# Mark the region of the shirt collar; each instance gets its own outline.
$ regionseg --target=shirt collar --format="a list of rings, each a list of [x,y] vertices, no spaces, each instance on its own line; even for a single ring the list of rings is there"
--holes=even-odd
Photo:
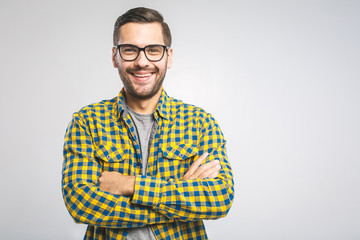
[[[157,112],[158,115],[165,119],[169,119],[171,106],[170,101],[171,103],[170,98],[167,94],[163,88],[162,92],[154,113]],[[117,97],[117,112],[116,114],[119,120],[122,116],[126,116],[127,111],[124,88],[123,88]],[[125,112],[125,115],[123,115],[123,112]]]

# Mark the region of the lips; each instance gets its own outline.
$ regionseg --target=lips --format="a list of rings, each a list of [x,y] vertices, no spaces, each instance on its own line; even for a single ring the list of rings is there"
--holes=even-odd
[[[147,72],[146,73],[142,72],[133,72],[131,73],[130,73],[133,78],[137,83],[142,84],[148,83],[152,79],[153,73]]]
[[[141,78],[148,77],[152,75],[152,73],[144,74],[137,74],[133,73],[134,76],[137,77]]]
[[[134,82],[135,83],[142,84],[146,84],[153,80],[153,77],[155,77],[155,74],[159,72],[159,68],[158,70],[155,66],[154,68],[146,67],[142,68],[138,66],[134,66],[136,67],[131,67],[126,70],[126,72],[130,75]]]

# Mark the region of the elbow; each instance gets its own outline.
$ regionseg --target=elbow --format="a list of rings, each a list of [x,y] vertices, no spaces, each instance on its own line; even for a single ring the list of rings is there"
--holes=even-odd
[[[63,197],[65,205],[69,213],[73,219],[75,223],[92,224],[97,223],[100,219],[94,216],[96,212],[101,213],[100,209],[96,210],[97,206],[91,203],[91,198],[82,196],[81,192],[85,189],[75,187],[70,185],[64,185],[62,189]]]
[[[75,184],[70,183],[63,185],[62,189],[64,202],[69,213],[73,219],[77,223],[89,224],[91,225],[102,226],[107,223],[112,210],[116,204],[116,199],[112,198],[107,198],[103,193],[99,194],[96,190],[96,187],[91,186],[85,183],[78,182]]]
[[[234,191],[233,184],[231,187],[227,188],[227,190],[223,189],[223,194],[219,196],[218,201],[216,214],[214,219],[217,219],[225,217],[231,209],[234,197]]]
[[[216,214],[214,219],[217,219],[226,217],[228,213],[229,212],[232,205],[233,199],[233,195],[234,194],[230,195],[224,200],[222,205],[217,208]]]
[[[70,190],[65,187],[63,187],[62,191],[63,195],[63,199],[66,207],[70,215],[73,219],[75,223],[83,223],[87,224],[88,222],[86,216],[85,218],[85,214],[86,210],[80,208],[80,203],[75,195],[71,193],[71,190]]]
[[[232,205],[234,195],[232,193],[232,196],[231,194],[227,200],[226,198],[224,210],[222,211],[222,215],[219,217],[222,218],[224,217],[227,216],[228,212],[229,212]]]

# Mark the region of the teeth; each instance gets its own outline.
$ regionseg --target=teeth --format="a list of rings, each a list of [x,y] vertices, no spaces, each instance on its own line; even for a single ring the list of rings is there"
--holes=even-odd
[[[134,74],[134,76],[139,77],[146,77],[151,76],[151,73],[142,75]]]

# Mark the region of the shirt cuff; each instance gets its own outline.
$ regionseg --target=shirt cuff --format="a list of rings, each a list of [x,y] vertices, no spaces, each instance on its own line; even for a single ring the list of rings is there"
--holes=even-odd
[[[141,175],[137,175],[135,179],[135,188],[131,203],[135,204],[155,207],[160,203],[161,196],[162,180],[154,177]]]

